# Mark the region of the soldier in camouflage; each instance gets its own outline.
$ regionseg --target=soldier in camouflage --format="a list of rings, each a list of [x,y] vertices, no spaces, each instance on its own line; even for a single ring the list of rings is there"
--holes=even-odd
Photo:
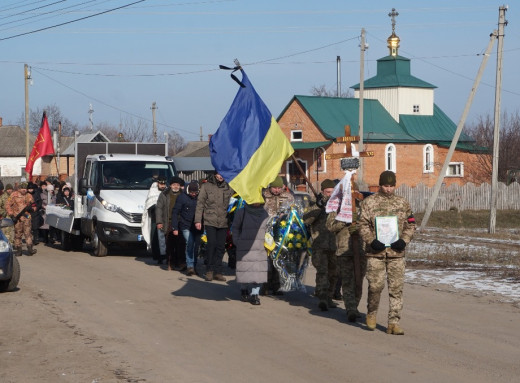
[[[356,286],[356,277],[354,255],[354,251],[358,251],[360,273],[358,274],[361,281],[365,278],[367,261],[365,254],[365,247],[363,241],[359,235],[359,226],[355,223],[348,223],[336,220],[337,212],[332,212],[328,214],[327,223],[327,229],[334,233],[336,237],[336,254],[338,261],[339,275],[341,279],[341,285],[343,293],[343,299],[347,313],[347,318],[349,322],[355,322],[360,315],[358,308],[361,298],[361,291],[357,291]],[[353,241],[357,241],[355,249]]]
[[[33,209],[34,200],[31,194],[27,193],[27,182],[21,182],[18,190],[12,193],[6,204],[7,213],[11,218],[15,218],[23,211],[25,212],[19,217],[15,223],[14,250],[16,256],[20,256],[22,253],[22,235],[25,239],[29,255],[36,254],[36,249],[33,249],[33,242],[31,226],[31,209]]]
[[[387,334],[403,335],[404,331],[399,325],[403,303],[403,293],[405,269],[405,247],[411,241],[416,227],[415,220],[408,202],[402,197],[395,195],[396,175],[390,171],[384,171],[380,176],[379,183],[380,187],[379,192],[367,198],[361,205],[361,217],[359,222],[360,234],[367,246],[367,267],[368,295],[366,325],[369,330],[374,330],[376,326],[376,319],[381,293],[387,279],[389,297],[389,308]],[[376,217],[393,217],[397,217],[398,239],[390,244],[385,244],[378,240],[376,229]]]
[[[336,249],[334,234],[327,229],[326,224],[328,215],[325,211],[325,206],[333,191],[335,186],[334,180],[326,179],[321,184],[322,196],[321,200],[319,200],[306,211],[303,216],[305,224],[310,225],[310,229],[312,240],[312,255],[311,260],[313,265],[316,269],[316,281],[315,296],[319,298],[319,307],[322,311],[326,311],[330,308],[336,308],[337,306],[332,300],[338,276],[337,258],[335,253]]]
[[[0,196],[0,219],[8,217],[8,214],[6,208],[7,202],[13,191],[13,187],[11,184],[7,184],[5,188],[5,192]],[[3,229],[3,231],[6,237],[10,243],[14,243],[14,230],[12,226],[8,226]]]

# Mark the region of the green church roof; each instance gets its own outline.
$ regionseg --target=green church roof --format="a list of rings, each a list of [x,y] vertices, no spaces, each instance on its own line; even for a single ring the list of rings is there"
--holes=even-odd
[[[364,88],[378,88],[401,87],[430,88],[436,88],[436,86],[415,77],[411,75],[410,60],[407,58],[400,56],[387,56],[377,60],[377,75],[369,79],[364,81]],[[360,85],[359,83],[350,88],[359,89]]]
[[[456,130],[456,125],[438,106],[434,105],[434,116],[400,115],[400,123],[397,123],[378,101],[366,99],[364,103],[364,141],[369,142],[408,143],[427,143],[443,145],[451,142]],[[280,115],[281,117],[292,102],[298,102],[321,131],[326,139],[332,140],[345,134],[344,126],[350,125],[352,135],[358,135],[359,131],[359,99],[353,98],[345,98],[295,95]],[[457,148],[461,150],[468,150],[473,151],[477,149],[472,138],[463,133],[460,136]]]
[[[358,135],[359,119],[359,100],[352,98],[322,97],[318,96],[306,96],[296,95],[286,108],[295,100],[299,103],[327,139],[334,139],[345,135],[345,126],[350,125],[352,135]],[[364,140],[368,140],[372,142],[412,142],[416,140],[406,132],[403,127],[398,124],[377,100],[364,100]]]

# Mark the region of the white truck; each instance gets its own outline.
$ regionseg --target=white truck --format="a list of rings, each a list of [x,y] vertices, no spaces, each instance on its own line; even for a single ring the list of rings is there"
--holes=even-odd
[[[141,222],[146,197],[153,181],[157,176],[169,179],[177,174],[173,158],[167,155],[167,144],[95,142],[96,143],[76,143],[74,188],[75,194],[73,210],[54,205],[48,205],[46,211],[46,223],[60,231],[62,248],[66,250],[82,250],[85,239],[89,241],[94,255],[99,257],[106,256],[109,244],[134,244],[143,243],[143,236],[141,230]]]

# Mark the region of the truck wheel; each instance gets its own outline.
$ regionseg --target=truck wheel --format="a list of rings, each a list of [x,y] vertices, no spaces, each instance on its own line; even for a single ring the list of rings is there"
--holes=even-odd
[[[101,240],[99,238],[97,234],[96,228],[93,232],[92,244],[94,248],[93,251],[94,256],[99,257],[103,257],[107,255],[107,244]]]
[[[12,291],[16,289],[18,285],[20,278],[21,271],[20,269],[20,265],[18,260],[17,257],[13,257],[13,273],[11,279],[9,280],[4,281],[0,281],[0,292]]]
[[[69,251],[71,250],[72,241],[71,234],[64,231],[61,231],[61,246],[63,250],[68,252]]]

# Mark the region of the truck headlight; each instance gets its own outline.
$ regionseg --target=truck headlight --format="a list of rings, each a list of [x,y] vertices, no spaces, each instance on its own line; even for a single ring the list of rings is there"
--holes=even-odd
[[[117,212],[119,208],[117,205],[113,204],[110,203],[105,200],[101,199],[100,200],[100,201],[104,208],[108,210],[113,212]]]

